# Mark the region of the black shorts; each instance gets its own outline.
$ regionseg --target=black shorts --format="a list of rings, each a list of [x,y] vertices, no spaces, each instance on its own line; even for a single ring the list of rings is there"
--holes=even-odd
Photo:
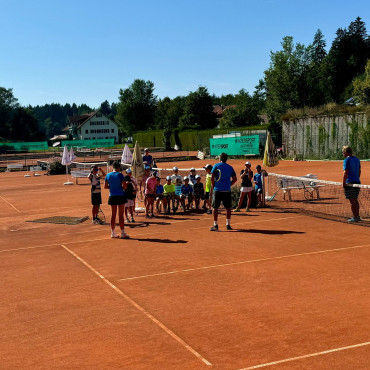
[[[212,207],[215,208],[219,208],[221,203],[221,201],[226,209],[231,209],[232,204],[231,197],[231,191],[219,192],[221,191],[215,191],[213,192],[212,203]]]
[[[356,187],[348,186],[347,185],[344,189],[346,199],[357,199],[359,195],[360,191],[360,188]],[[352,182],[354,183],[349,183],[352,184],[360,184],[360,182]]]
[[[164,195],[162,194],[156,194],[156,198],[159,199],[163,199],[164,197]]]
[[[145,194],[145,197],[148,198],[156,198],[157,195],[155,194]]]
[[[91,193],[91,201],[92,205],[98,205],[102,204],[102,202],[101,193]]]
[[[108,203],[110,205],[121,205],[127,203],[127,199],[126,196],[122,195],[117,195],[115,196],[109,196]]]
[[[210,199],[210,193],[208,192],[206,192],[204,196],[205,201],[206,200]]]

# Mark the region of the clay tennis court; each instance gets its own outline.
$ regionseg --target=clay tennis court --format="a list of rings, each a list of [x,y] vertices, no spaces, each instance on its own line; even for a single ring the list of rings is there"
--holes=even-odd
[[[148,220],[141,215],[136,218],[137,223],[126,225],[130,240],[110,239],[110,225],[91,225],[91,219],[76,225],[63,225],[29,222],[43,217],[60,216],[83,217],[91,214],[89,183],[64,187],[65,175],[24,178],[22,172],[0,173],[0,248],[1,294],[0,349],[2,369],[229,369],[370,369],[370,278],[369,269],[370,249],[370,228],[311,217],[272,208],[259,209],[232,215],[233,231],[225,231],[225,211],[219,217],[220,233],[209,232],[212,221],[212,215],[191,213],[162,216]],[[316,174],[323,180],[341,181],[342,162],[297,162],[283,161],[272,171],[292,175]],[[370,185],[370,162],[362,162],[362,182]],[[178,167],[201,167],[207,161],[179,162]],[[103,190],[103,212],[109,217],[108,192]],[[230,163],[239,174],[244,161],[231,159]],[[253,167],[262,162],[252,161]]]

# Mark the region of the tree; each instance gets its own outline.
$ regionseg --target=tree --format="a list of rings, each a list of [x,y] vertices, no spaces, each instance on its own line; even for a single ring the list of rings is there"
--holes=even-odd
[[[194,92],[190,92],[186,98],[184,112],[180,120],[180,126],[198,126],[202,129],[208,129],[213,128],[217,126],[216,114],[214,113],[213,98],[209,93],[207,88],[201,86]]]
[[[121,133],[124,135],[130,135],[135,131],[151,129],[154,125],[154,115],[157,104],[157,96],[154,95],[154,82],[137,79],[125,90],[120,89],[119,94],[119,102],[117,106],[117,113],[115,117],[116,121],[120,128]]]
[[[223,116],[220,121],[220,125],[223,127],[236,127],[258,125],[261,121],[258,115],[260,111],[260,104],[259,100],[257,96],[251,97],[248,92],[243,89],[235,96],[235,101],[236,107],[230,107],[224,110]]]
[[[26,141],[30,141],[39,140],[44,138],[44,136],[40,130],[37,119],[34,115],[31,109],[22,107],[18,107],[13,110],[11,119],[9,123],[9,129],[8,138],[15,140]]]
[[[7,89],[3,87],[0,87],[0,137],[4,137],[8,135],[11,116],[13,110],[19,106],[17,98],[14,97],[12,89]]]
[[[290,108],[302,107],[308,103],[308,92],[307,79],[308,69],[311,62],[312,46],[306,47],[302,44],[293,45],[293,38],[289,36],[285,36],[281,44],[283,49],[274,53],[271,51],[271,60],[269,69],[264,72],[265,76],[266,98],[266,106],[268,115],[273,119],[280,119],[281,114]]]
[[[354,93],[355,99],[359,102],[363,104],[370,104],[370,60],[368,60],[365,71],[365,73],[358,77],[354,79],[353,83],[354,89]]]

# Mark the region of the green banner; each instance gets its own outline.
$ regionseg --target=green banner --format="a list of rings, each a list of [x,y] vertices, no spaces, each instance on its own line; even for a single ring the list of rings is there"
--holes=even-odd
[[[20,151],[41,150],[48,150],[48,145],[47,141],[43,141],[45,142],[18,142],[4,143],[0,143],[0,147],[1,146],[9,148],[9,150]]]
[[[67,145],[69,148],[70,146],[77,147],[95,148],[100,147],[113,147],[114,145],[114,139],[99,139],[95,140],[89,139],[87,140],[64,140],[61,142],[61,146]]]
[[[253,135],[249,136],[229,137],[210,139],[210,153],[212,156],[219,155],[223,152],[227,153],[229,155],[259,155],[259,135]]]

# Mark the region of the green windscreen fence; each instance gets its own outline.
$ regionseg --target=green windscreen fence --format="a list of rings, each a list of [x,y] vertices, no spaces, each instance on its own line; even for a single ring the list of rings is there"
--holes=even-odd
[[[0,143],[0,147],[4,147],[8,150],[21,151],[44,150],[48,150],[48,145],[47,141],[42,141],[44,142],[18,142],[4,143]]]
[[[114,145],[114,139],[99,139],[94,140],[91,139],[87,140],[64,140],[61,142],[61,146],[67,145],[69,148],[70,146],[77,147],[83,147],[90,148],[105,147],[103,148],[109,147],[113,147]]]
[[[210,139],[210,153],[213,157],[213,155],[220,155],[223,151],[229,155],[259,155],[259,135],[252,135],[250,136],[228,137],[214,138]]]

